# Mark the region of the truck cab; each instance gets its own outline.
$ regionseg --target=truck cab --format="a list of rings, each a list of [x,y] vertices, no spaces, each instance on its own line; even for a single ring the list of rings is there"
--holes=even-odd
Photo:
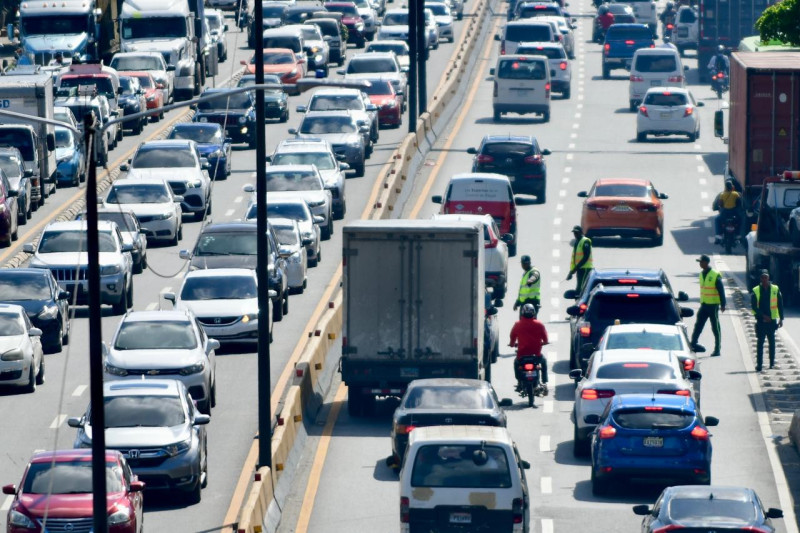
[[[91,86],[95,87],[95,94],[105,96],[112,111],[117,111],[119,107],[119,96],[121,92],[119,77],[117,70],[98,64],[78,64],[70,65],[66,70],[61,72],[56,80],[56,90]]]

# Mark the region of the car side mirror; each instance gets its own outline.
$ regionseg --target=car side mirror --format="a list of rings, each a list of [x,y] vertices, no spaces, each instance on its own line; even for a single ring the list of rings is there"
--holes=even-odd
[[[10,197],[17,197],[19,193],[19,191],[14,189],[8,189],[7,192],[7,196]]]
[[[81,428],[84,426],[83,419],[78,417],[70,417],[67,421],[69,427],[76,428]]]
[[[3,486],[2,490],[3,494],[10,495],[15,495],[16,493],[16,485],[12,484],[7,485]]]
[[[574,381],[579,381],[582,379],[583,375],[581,370],[579,369],[574,369],[569,372],[569,378]]]
[[[705,107],[705,103],[701,101],[695,104],[697,108],[698,107]]]
[[[69,295],[70,296],[68,292],[60,288],[57,294],[57,299],[60,300],[64,300],[69,299]]]
[[[513,401],[509,398],[502,398],[504,399],[500,400],[499,405],[501,407],[510,407],[513,405]]]
[[[242,188],[243,192],[252,193],[256,192],[255,191],[255,186],[251,184],[245,184]]]
[[[190,250],[184,249],[179,251],[179,257],[184,260],[191,260],[192,258],[192,253]]]
[[[774,519],[783,518],[784,515],[782,510],[777,508],[769,508],[766,512],[765,514],[767,518]]]
[[[473,155],[477,154],[477,150],[475,147],[471,147],[466,150],[466,151],[468,154],[472,154]]]
[[[704,424],[709,427],[711,427],[718,426],[719,422],[719,419],[715,417],[710,416],[706,416],[704,420]]]
[[[193,425],[207,425],[210,421],[210,417],[209,415],[201,414],[196,414],[194,417],[193,421]]]
[[[176,70],[176,66],[174,65],[168,65],[166,69],[169,72],[175,71]]]
[[[586,191],[581,191],[577,193],[577,197],[583,198],[587,198],[588,196],[588,192]]]
[[[530,462],[523,460],[520,461],[520,465],[523,469],[527,470],[531,468]]]
[[[663,193],[659,193],[658,196],[658,198],[663,200],[668,199],[669,199],[669,196],[667,194]]]
[[[130,492],[143,492],[146,486],[145,482],[141,481],[132,481],[130,484],[129,488]]]
[[[35,248],[33,244],[31,243],[25,243],[23,246],[23,252],[26,253],[31,253],[29,254],[35,253]]]
[[[548,149],[542,149],[541,152],[541,154],[546,156],[551,155],[552,152]]]
[[[702,379],[702,375],[699,371],[693,370],[688,370],[687,375],[688,379],[693,380],[700,380]]]
[[[363,126],[359,126],[359,132],[362,133],[369,133],[370,131],[370,127],[365,125],[361,125]]]
[[[33,175],[33,170],[31,169],[28,169],[24,170],[24,176],[27,177],[32,177]]]
[[[443,203],[443,199],[441,195],[435,195],[431,197],[431,201],[436,204],[441,204]]]
[[[494,40],[496,41],[500,41],[501,39],[500,40],[500,36],[499,34],[495,34],[494,36]]]
[[[575,305],[571,306],[569,306],[566,310],[566,311],[569,316],[573,316],[576,317],[580,315],[580,310],[579,306]]]
[[[686,318],[694,316],[694,310],[689,308],[681,307],[680,310],[680,315],[682,318]]]
[[[689,300],[689,297],[687,293],[683,291],[679,291],[678,295],[677,300],[681,302],[685,302]]]
[[[346,70],[344,69],[338,69],[336,70],[337,74],[341,75],[345,75],[346,74]]]
[[[130,168],[128,164],[123,164],[119,166],[120,170],[120,171],[125,172],[129,171]]]
[[[689,67],[688,65],[684,65],[683,68],[684,71],[687,72],[689,71]]]
[[[495,68],[493,67],[489,69],[489,72],[490,76],[494,76],[495,74]]]
[[[509,233],[505,234],[502,234],[500,238],[502,241],[508,244],[513,242],[514,240],[514,235]]]
[[[173,197],[173,201],[176,203],[181,203],[184,201],[184,197],[181,195],[177,195]]]
[[[633,510],[634,514],[641,516],[647,516],[652,514],[652,512],[649,506],[647,505],[635,505],[634,507],[633,505]]]
[[[296,107],[296,112],[301,113],[305,113],[307,110],[307,106],[303,105],[300,105]]]
[[[590,414],[584,416],[584,422],[588,424],[591,424],[596,425],[600,423],[600,416],[596,414]]]
[[[325,222],[325,218],[321,216],[316,216],[316,215],[312,217],[313,223],[319,225]]]
[[[171,292],[167,292],[163,293],[164,300],[170,301],[174,304],[176,300],[176,296],[175,293]]]
[[[226,24],[223,27],[224,32],[229,30],[229,26],[230,25]]]
[[[209,338],[208,341],[208,346],[209,350],[216,350],[220,349],[221,344],[218,340],[213,338]]]
[[[41,329],[34,327],[33,327],[28,330],[28,335],[34,337],[41,337],[43,333]]]
[[[240,64],[245,66],[249,64],[248,63],[246,60],[240,60]]]
[[[502,308],[504,305],[502,300],[500,299],[495,299],[493,303],[493,306],[497,308]]]
[[[298,135],[298,133],[297,129],[293,128],[289,128],[291,129],[288,129],[288,133],[294,135]]]
[[[351,168],[349,164],[342,162],[338,164],[340,165],[339,166],[340,170],[344,171],[349,170]]]
[[[302,241],[301,240],[303,246],[308,246],[312,244],[312,239],[308,238],[303,238]]]
[[[134,248],[133,244],[127,243],[123,243],[121,247],[121,251],[124,252],[131,252],[135,249]]]
[[[574,289],[570,289],[566,291],[565,291],[563,295],[564,299],[577,299],[579,295],[577,291]]]
[[[722,110],[716,110],[714,116],[714,133],[715,137],[722,138],[724,135],[724,115]]]

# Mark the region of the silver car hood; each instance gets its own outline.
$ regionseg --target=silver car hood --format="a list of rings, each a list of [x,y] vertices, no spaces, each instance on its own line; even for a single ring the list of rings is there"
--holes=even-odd
[[[133,350],[118,350],[111,347],[106,362],[121,368],[150,369],[165,369],[180,368],[192,365],[200,361],[205,361],[205,356],[201,348],[189,349],[155,349]]]
[[[156,448],[188,440],[190,434],[186,425],[170,427],[141,427],[119,428],[107,428],[105,434],[106,446],[111,449],[144,448]],[[91,440],[93,431],[91,426],[87,425],[83,428],[86,435]]]
[[[241,316],[245,314],[254,314],[258,313],[258,301],[256,297],[251,299],[229,300],[179,300],[178,309],[190,309],[197,317],[212,317],[235,316]]]
[[[54,253],[47,253],[41,254],[37,253],[31,260],[31,265],[50,267],[54,266],[63,267],[69,267],[84,266],[88,265],[88,257],[87,252],[58,252]],[[117,264],[120,256],[117,252],[101,252],[99,255],[101,265]]]

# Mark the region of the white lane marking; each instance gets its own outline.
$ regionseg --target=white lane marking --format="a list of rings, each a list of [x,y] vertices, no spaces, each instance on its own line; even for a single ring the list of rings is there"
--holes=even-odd
[[[234,199],[234,203],[241,203],[243,201],[243,197],[242,196],[238,196]]]
[[[584,99],[584,95],[580,94],[579,93],[578,98],[579,100],[583,100]]]
[[[564,184],[568,184],[570,180],[568,177],[563,177],[562,179],[562,183]]]
[[[561,197],[565,197],[566,195],[566,190],[563,190],[563,189],[559,191],[559,196]]]
[[[557,281],[551,281],[550,286],[551,289],[556,289],[556,291],[559,287],[559,282]]]
[[[580,79],[578,83],[579,83],[579,90],[583,90],[583,89],[582,85],[584,84],[584,80],[582,79]],[[583,75],[579,75],[579,77],[583,77]]]
[[[556,248],[555,247],[552,251],[552,256],[555,258],[559,258],[560,256],[560,250]]]
[[[710,213],[711,211],[711,210],[710,206],[705,205],[703,206],[702,207],[702,212],[705,213]]]
[[[540,436],[539,444],[540,452],[549,452],[550,450],[550,436],[548,435],[544,435]]]
[[[702,155],[698,154],[696,156],[696,160],[698,161],[702,161]]]
[[[40,452],[44,452],[46,450],[44,449],[35,449],[34,451],[33,449],[33,454],[40,453]]]
[[[230,209],[225,212],[225,217],[231,217],[234,213],[235,212],[234,209]]]
[[[562,219],[559,217],[558,217],[554,219],[553,222],[554,225],[560,225],[562,223]]]
[[[699,184],[702,185],[706,185],[707,183],[707,182],[706,178],[700,178],[699,180]]]
[[[578,123],[574,123],[576,124],[573,124],[572,128],[575,129],[579,129],[580,125]]]
[[[581,117],[581,113],[575,113],[575,117],[576,119],[580,119]]]
[[[701,199],[707,199],[708,197],[708,193],[705,191],[701,191],[700,194]]]
[[[694,147],[696,150],[700,150],[701,149],[701,145],[699,144],[695,144]]]
[[[707,220],[705,221],[704,222],[704,227],[709,228],[711,228],[713,225],[711,221]]]
[[[572,160],[574,158],[574,154],[570,153],[569,153],[567,154],[566,155],[566,160]]]
[[[568,145],[568,149],[575,149],[576,146],[575,143],[569,143]],[[580,103],[579,105],[581,105]]]
[[[553,240],[556,241],[560,241],[560,235],[558,234],[554,234],[553,236]]]
[[[88,387],[87,385],[78,385],[71,395],[74,397],[79,397],[85,392]]]
[[[701,173],[704,173],[706,169],[706,167],[702,165],[698,165],[697,167],[697,171]]]
[[[550,333],[548,336],[548,340],[553,344],[557,342],[558,340],[558,334],[556,333]],[[552,351],[548,356],[549,357],[553,356],[553,355]]]
[[[553,521],[552,519],[541,519],[541,532],[544,533],[553,533],[554,530]]]
[[[551,268],[551,273],[556,274],[560,273],[560,267],[557,265],[553,265]]]
[[[556,307],[560,304],[560,299],[556,297],[552,297],[554,298],[551,298],[551,306]]]
[[[159,305],[159,303],[157,302],[152,302],[146,306],[146,310],[149,311],[154,311],[158,309]]]
[[[563,211],[564,209],[564,204],[559,203],[558,205],[557,203],[556,210],[559,211]]]
[[[550,400],[547,400],[543,402],[543,412],[546,413],[553,413],[554,407],[554,402]]]
[[[548,494],[552,493],[552,478],[548,476],[543,476],[541,479],[541,494]]]
[[[565,167],[564,169],[564,173],[571,173],[572,169],[572,167]]]
[[[558,314],[551,314],[550,317],[550,323],[559,321],[560,317]]]
[[[50,429],[55,429],[59,427],[66,420],[67,416],[66,414],[60,414],[55,417],[54,421],[49,425]]]
[[[2,504],[0,504],[0,512],[5,512],[9,510],[14,499],[14,496],[10,495],[7,495]]]
[[[572,133],[571,135],[570,133],[570,138],[574,139],[577,138],[577,133]]]
[[[583,104],[577,104],[576,108],[578,109],[582,109],[583,108]]]

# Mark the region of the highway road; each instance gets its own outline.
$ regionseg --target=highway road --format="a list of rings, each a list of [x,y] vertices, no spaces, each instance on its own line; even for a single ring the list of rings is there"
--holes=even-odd
[[[533,463],[527,477],[532,497],[532,532],[561,532],[638,531],[639,518],[632,513],[631,505],[653,502],[664,486],[620,485],[618,493],[608,498],[592,497],[589,461],[572,457],[573,384],[568,379],[569,329],[564,310],[570,304],[561,294],[575,283],[567,280],[572,226],[580,222],[581,200],[575,196],[602,177],[650,178],[659,191],[666,193],[664,246],[596,242],[594,252],[594,266],[664,268],[675,289],[690,293],[692,309],[699,305],[696,256],[711,254],[714,266],[724,272],[731,304],[722,318],[722,357],[701,356],[703,414],[721,418],[713,432],[712,484],[751,486],[767,506],[792,510],[796,487],[797,455],[785,436],[796,401],[790,394],[797,388],[797,351],[790,336],[800,324],[795,313],[789,311],[777,370],[755,375],[752,340],[740,316],[747,312],[735,305],[737,285],[743,283],[744,259],[741,255],[725,256],[713,242],[711,201],[721,188],[727,147],[713,136],[713,113],[721,104],[706,85],[697,84],[696,59],[684,60],[691,68],[687,83],[699,101],[703,101],[701,135],[696,142],[668,138],[637,144],[634,114],[628,111],[627,77],[619,70],[606,82],[601,77],[601,46],[590,42],[592,8],[587,1],[569,8],[580,18],[576,32],[577,59],[573,61],[572,100],[553,99],[550,123],[516,115],[494,124],[491,115],[492,85],[486,78],[497,57],[497,44],[487,39],[479,50],[477,72],[472,75],[464,104],[416,177],[401,216],[426,219],[438,210],[429,196],[442,193],[451,174],[470,170],[471,158],[465,151],[487,134],[534,134],[543,148],[549,148],[547,204],[519,207],[519,254],[530,254],[543,275],[541,319],[546,323],[552,344],[545,350],[551,366],[551,394],[531,410],[513,391],[512,349],[505,347],[516,313],[511,308],[515,292],[510,288],[505,308],[500,310],[502,356],[493,370],[493,384],[500,397],[514,398],[514,406],[508,409],[509,427],[523,458]],[[285,533],[331,533],[359,531],[399,532],[399,494],[397,476],[384,463],[391,450],[389,435],[396,400],[381,401],[374,418],[350,418],[345,407],[347,389],[336,382],[316,423],[317,435],[308,443],[278,531]],[[517,259],[511,259],[509,288],[516,285],[522,273]],[[798,531],[796,522],[776,520],[778,531]],[[707,327],[700,342],[711,347],[712,337]]]
[[[256,354],[248,349],[217,352],[217,403],[209,427],[209,481],[199,505],[188,506],[181,499],[146,493],[145,531],[216,531],[234,519],[239,505],[231,499],[257,428]],[[18,483],[30,455],[36,450],[72,447],[76,431],[67,426],[66,418],[83,414],[88,404],[88,324],[86,307],[77,307],[72,325],[71,343],[60,353],[46,356],[46,383],[30,396],[14,390],[0,390],[0,402],[6,415],[0,423],[0,483]],[[299,337],[338,266],[342,220],[338,222],[332,240],[323,243],[323,259],[318,267],[309,270],[308,288],[304,294],[290,296],[290,314],[281,322],[276,324],[271,363],[274,388]],[[151,247],[148,251],[149,268],[135,277],[134,310],[140,310],[171,306],[160,296],[165,292],[178,289],[186,269],[186,263],[178,257],[178,249],[193,248],[202,224],[185,220],[184,237],[179,247]],[[234,148],[232,175],[226,180],[213,183],[213,219],[217,221],[234,220],[243,216],[247,201],[242,185],[254,182],[255,151],[239,146]],[[407,117],[401,127],[382,131],[363,178],[348,178],[346,186],[348,209],[346,220],[360,217],[379,170],[407,131]],[[54,217],[58,208],[80,197],[86,189],[67,188],[58,191],[20,232],[20,240],[0,254],[0,262],[5,262],[21,249],[21,244],[30,240]],[[252,50],[246,48],[246,33],[237,31],[231,19],[228,37],[230,60],[220,65],[219,75],[206,85],[220,86],[242,69],[239,61],[251,58]],[[163,121],[149,125],[140,136],[127,136],[111,154],[109,168],[114,168],[129,158],[140,142],[167,132],[168,125],[182,113],[172,110]],[[300,116],[293,108],[308,101],[306,94],[290,98],[291,116],[288,124],[271,123],[266,127],[268,154],[281,139],[289,137],[287,129],[299,125]],[[442,43],[439,50],[432,52],[428,68],[430,80],[437,80],[453,51],[453,45]],[[109,342],[120,320],[104,308],[103,339]],[[0,499],[0,527],[5,528],[5,515],[13,497],[3,495]],[[455,23],[457,40],[466,22]],[[348,57],[357,51],[351,45]],[[331,77],[338,77],[332,68]]]

